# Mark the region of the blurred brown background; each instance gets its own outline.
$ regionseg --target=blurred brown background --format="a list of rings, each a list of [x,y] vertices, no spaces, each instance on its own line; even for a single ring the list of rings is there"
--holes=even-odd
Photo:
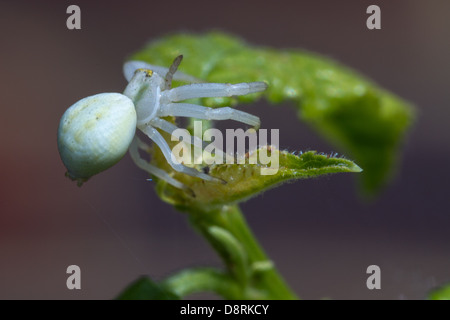
[[[335,299],[423,299],[429,289],[450,280],[450,219],[448,194],[450,177],[449,77],[450,35],[450,2],[410,0],[384,1],[220,1],[185,1],[0,1],[0,147],[0,299],[110,299],[142,273],[159,279],[186,266],[221,265],[214,253],[188,225],[184,216],[157,198],[145,173],[133,165],[128,155],[117,165],[79,188],[64,177],[65,170],[59,158],[56,145],[56,131],[60,117],[67,107],[83,97],[102,92],[121,92],[126,84],[121,72],[123,60],[150,40],[178,31],[203,32],[213,28],[236,34],[254,44],[283,48],[303,48],[329,56],[360,71],[417,106],[419,118],[408,139],[398,173],[389,187],[373,203],[366,203],[358,197],[354,174],[343,174],[289,184],[268,192],[241,205],[251,227],[288,282],[301,297],[311,299],[327,297]],[[324,152],[337,151],[297,119],[288,104],[275,107],[260,102],[245,109],[260,116],[265,128],[280,128],[281,146],[293,150],[313,149]],[[70,291],[66,288],[66,267],[72,264],[80,265],[82,273],[82,290]],[[382,290],[370,291],[366,288],[366,267],[372,264],[380,265],[382,273]],[[370,31],[366,28],[366,7],[374,3],[381,7],[382,30]],[[72,3],[81,7],[81,30],[68,30],[66,9]]]

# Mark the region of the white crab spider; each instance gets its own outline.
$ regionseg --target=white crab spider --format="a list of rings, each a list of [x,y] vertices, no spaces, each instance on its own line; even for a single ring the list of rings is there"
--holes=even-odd
[[[82,99],[67,109],[61,119],[58,131],[58,146],[62,161],[68,170],[65,174],[80,185],[94,175],[109,168],[120,160],[128,149],[133,160],[140,168],[178,188],[186,188],[183,184],[161,169],[149,163],[140,156],[139,149],[148,150],[148,146],[135,135],[136,127],[158,145],[168,162],[174,170],[209,181],[222,181],[205,173],[178,163],[172,159],[170,147],[157,129],[170,133],[177,129],[175,125],[161,118],[166,116],[187,117],[214,120],[224,120],[229,119],[241,122],[258,128],[261,120],[256,116],[227,107],[215,109],[193,104],[179,102],[194,98],[235,96],[264,91],[267,87],[265,82],[257,82],[233,84],[213,83],[202,83],[197,79],[181,72],[175,73],[183,56],[178,56],[170,69],[152,65],[139,61],[125,62],[124,69],[125,77],[129,82],[123,93],[102,93]],[[171,89],[172,78],[180,81],[197,82]],[[190,143],[200,147],[203,141],[194,137]]]

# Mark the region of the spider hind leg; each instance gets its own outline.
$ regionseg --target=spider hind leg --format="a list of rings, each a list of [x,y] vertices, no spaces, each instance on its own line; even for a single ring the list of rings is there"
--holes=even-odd
[[[187,191],[190,196],[195,197],[195,194],[192,189],[191,189],[179,181],[175,179],[163,170],[151,164],[143,158],[141,156],[139,153],[139,149],[147,151],[151,148],[136,136],[135,136],[130,146],[129,151],[132,159],[138,167],[162,180],[179,189]]]
[[[177,171],[191,176],[200,178],[207,181],[216,182],[226,184],[225,180],[208,175],[193,168],[184,165],[176,161],[168,144],[164,139],[160,133],[154,128],[150,126],[145,127],[141,128],[142,132],[146,134],[151,140],[157,144],[167,161],[173,169]]]

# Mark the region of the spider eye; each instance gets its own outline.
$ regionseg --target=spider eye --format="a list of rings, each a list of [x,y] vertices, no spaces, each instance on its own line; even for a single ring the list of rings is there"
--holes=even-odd
[[[58,147],[61,158],[68,171],[66,175],[80,184],[96,174],[107,169],[119,161],[125,154],[135,134],[137,117],[133,102],[127,96],[117,93],[102,93],[82,99],[70,107],[62,116],[58,130]]]
[[[153,71],[149,69],[140,68],[136,70],[135,73],[144,73],[145,77],[151,77],[153,75]]]

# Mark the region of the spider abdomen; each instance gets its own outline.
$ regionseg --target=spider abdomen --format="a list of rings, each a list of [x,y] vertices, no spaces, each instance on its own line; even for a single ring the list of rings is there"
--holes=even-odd
[[[68,171],[67,175],[80,184],[92,176],[107,169],[119,161],[126,153],[135,133],[137,118],[134,103],[127,96],[117,93],[102,93],[85,98],[72,105],[62,116],[58,130],[58,147],[61,158]]]

